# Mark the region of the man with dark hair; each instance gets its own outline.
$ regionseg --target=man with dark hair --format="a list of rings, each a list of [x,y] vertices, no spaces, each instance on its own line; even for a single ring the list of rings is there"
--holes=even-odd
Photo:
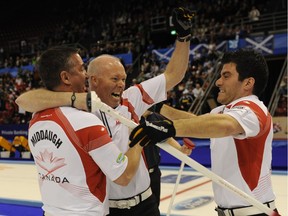
[[[267,64],[263,56],[254,50],[247,49],[242,49],[232,52],[227,52],[223,57],[221,61],[221,67],[220,78],[216,81],[216,85],[219,89],[217,100],[222,105],[213,109],[211,113],[198,116],[164,105],[159,113],[173,120],[176,131],[176,136],[180,137],[211,138],[211,162],[213,172],[272,209],[277,211],[275,205],[275,196],[272,188],[271,179],[271,171],[273,128],[272,119],[266,106],[258,98],[263,92],[267,84],[268,78],[268,69]],[[243,199],[223,187],[213,183],[213,188],[218,215],[253,215],[262,216],[266,215]]]

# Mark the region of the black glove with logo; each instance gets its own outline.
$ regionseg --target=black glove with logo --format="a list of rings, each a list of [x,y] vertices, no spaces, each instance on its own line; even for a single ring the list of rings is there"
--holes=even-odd
[[[154,145],[159,142],[161,142],[165,140],[170,137],[174,137],[176,134],[176,132],[172,121],[159,114],[156,114],[162,117],[160,119],[152,120],[146,120],[152,117],[147,116],[147,119],[141,118],[141,122],[140,123],[137,127],[133,129],[129,137],[131,141],[129,145],[131,148],[141,140],[140,145],[144,147],[144,146],[149,145]],[[149,114],[152,115],[154,114]]]
[[[182,42],[184,41],[188,41],[187,39],[181,40],[181,38],[183,38],[191,34],[192,23],[192,19],[196,14],[196,12],[195,11],[191,11],[188,9],[181,7],[177,8],[174,8],[172,14],[172,22],[175,27],[175,29],[177,33],[177,39]]]

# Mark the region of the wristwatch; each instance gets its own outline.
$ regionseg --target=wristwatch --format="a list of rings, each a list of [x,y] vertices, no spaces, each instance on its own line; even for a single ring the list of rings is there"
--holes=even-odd
[[[177,36],[177,40],[180,42],[186,42],[190,41],[192,36],[191,35],[191,34],[188,35],[184,37],[181,37]]]
[[[76,96],[74,91],[71,97],[71,107],[74,107],[74,103],[76,99]]]

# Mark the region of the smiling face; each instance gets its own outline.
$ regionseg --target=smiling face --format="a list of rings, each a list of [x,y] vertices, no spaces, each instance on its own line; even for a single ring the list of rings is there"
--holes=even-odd
[[[112,56],[106,55],[98,57],[91,61],[88,67],[89,82],[91,91],[95,91],[98,96],[101,100],[101,101],[105,103],[113,108],[117,107],[121,101],[122,94],[125,88],[126,77],[127,77],[125,70],[119,59]]]
[[[253,78],[248,78],[241,81],[238,80],[239,75],[236,69],[236,64],[234,63],[228,63],[223,65],[223,67],[221,71],[220,78],[216,81],[216,85],[219,89],[217,100],[220,104],[226,105],[239,98],[250,95],[252,94],[252,90],[253,88],[254,82]]]

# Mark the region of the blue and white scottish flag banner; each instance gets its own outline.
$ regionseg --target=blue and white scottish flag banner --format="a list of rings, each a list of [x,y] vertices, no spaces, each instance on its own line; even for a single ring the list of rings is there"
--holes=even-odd
[[[284,34],[266,35],[254,36],[248,37],[244,39],[234,40],[229,40],[228,43],[227,50],[232,50],[242,48],[252,48],[262,52],[263,55],[278,55],[287,54],[287,33],[282,33]]]
[[[169,62],[171,57],[174,50],[174,47],[169,47],[171,48],[157,49],[156,51],[156,49],[152,51],[158,58],[158,60],[166,62]],[[198,44],[196,45],[191,45],[190,48],[190,59],[194,60],[193,59],[193,55],[194,56],[196,52],[201,53],[202,53],[203,49],[208,51],[210,45],[208,44]],[[224,51],[226,48],[227,41],[223,41],[217,45],[215,46],[216,51]]]
[[[265,55],[278,55],[287,54],[287,34],[283,34],[267,35],[248,37],[244,39],[239,39],[224,41],[216,45],[216,51],[224,51],[229,50],[227,51],[235,50],[241,48],[250,48],[255,49],[261,51]],[[157,56],[160,61],[168,62],[169,61],[174,50],[174,46],[169,48],[153,50],[152,52]],[[202,53],[202,49],[209,50],[209,44],[199,44],[197,45],[191,45],[190,50],[190,57],[191,61],[196,52]]]

